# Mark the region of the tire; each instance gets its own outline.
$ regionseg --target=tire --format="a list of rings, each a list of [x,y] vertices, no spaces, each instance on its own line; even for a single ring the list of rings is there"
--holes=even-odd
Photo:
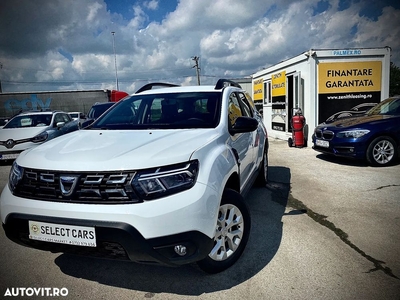
[[[263,155],[263,159],[261,163],[260,169],[255,182],[256,186],[263,187],[268,183],[268,156],[266,147],[264,148],[265,150]]]
[[[249,238],[251,223],[251,219],[249,211],[243,197],[237,192],[231,189],[226,189],[223,194],[221,203],[219,209],[213,248],[207,257],[197,263],[200,268],[207,273],[214,274],[225,270],[233,265],[240,257],[244,250]]]
[[[292,138],[288,138],[288,145],[289,147],[293,147],[293,139]]]
[[[373,166],[387,166],[392,164],[396,160],[398,156],[397,145],[395,141],[390,137],[386,136],[382,136],[374,139],[370,144],[367,149],[367,159],[369,163]]]

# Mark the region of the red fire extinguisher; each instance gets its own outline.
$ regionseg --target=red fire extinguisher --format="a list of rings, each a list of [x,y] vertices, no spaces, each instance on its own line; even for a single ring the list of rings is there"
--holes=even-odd
[[[305,118],[302,113],[301,109],[299,108],[294,115],[291,120],[292,134],[292,138],[289,138],[288,143],[290,147],[303,147],[305,143],[303,130],[305,125]]]

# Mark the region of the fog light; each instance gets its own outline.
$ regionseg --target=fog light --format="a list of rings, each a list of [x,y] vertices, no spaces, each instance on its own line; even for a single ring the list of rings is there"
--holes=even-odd
[[[176,245],[174,248],[174,250],[178,255],[183,256],[187,254],[187,250],[186,246],[182,245]]]

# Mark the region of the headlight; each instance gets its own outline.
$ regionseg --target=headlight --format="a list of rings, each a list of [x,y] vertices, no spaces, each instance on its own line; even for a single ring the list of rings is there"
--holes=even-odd
[[[337,133],[337,137],[340,138],[359,138],[369,133],[371,131],[362,129],[358,129],[356,130],[342,131]]]
[[[9,176],[9,187],[11,191],[12,193],[16,187],[18,183],[22,178],[24,169],[21,167],[14,161]]]
[[[46,141],[47,137],[48,139],[48,134],[45,130],[45,132],[43,132],[37,135],[31,139],[32,142],[37,143]]]
[[[198,160],[185,163],[163,167],[139,171],[137,172],[132,181],[132,187],[135,189],[142,199],[147,200],[155,199],[189,189],[195,185],[198,172]]]

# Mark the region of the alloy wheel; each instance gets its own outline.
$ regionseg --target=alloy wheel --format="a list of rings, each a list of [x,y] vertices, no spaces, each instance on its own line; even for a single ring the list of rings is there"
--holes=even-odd
[[[394,147],[392,143],[390,141],[386,140],[381,140],[374,146],[373,151],[373,157],[375,161],[379,164],[386,164],[390,162],[393,158],[394,154]]]
[[[244,232],[244,223],[242,214],[238,207],[231,204],[226,204],[220,206],[216,229],[216,234],[214,240],[214,246],[209,255],[210,258],[216,261],[221,261],[225,260],[231,256],[236,251],[240,244],[242,240]]]

